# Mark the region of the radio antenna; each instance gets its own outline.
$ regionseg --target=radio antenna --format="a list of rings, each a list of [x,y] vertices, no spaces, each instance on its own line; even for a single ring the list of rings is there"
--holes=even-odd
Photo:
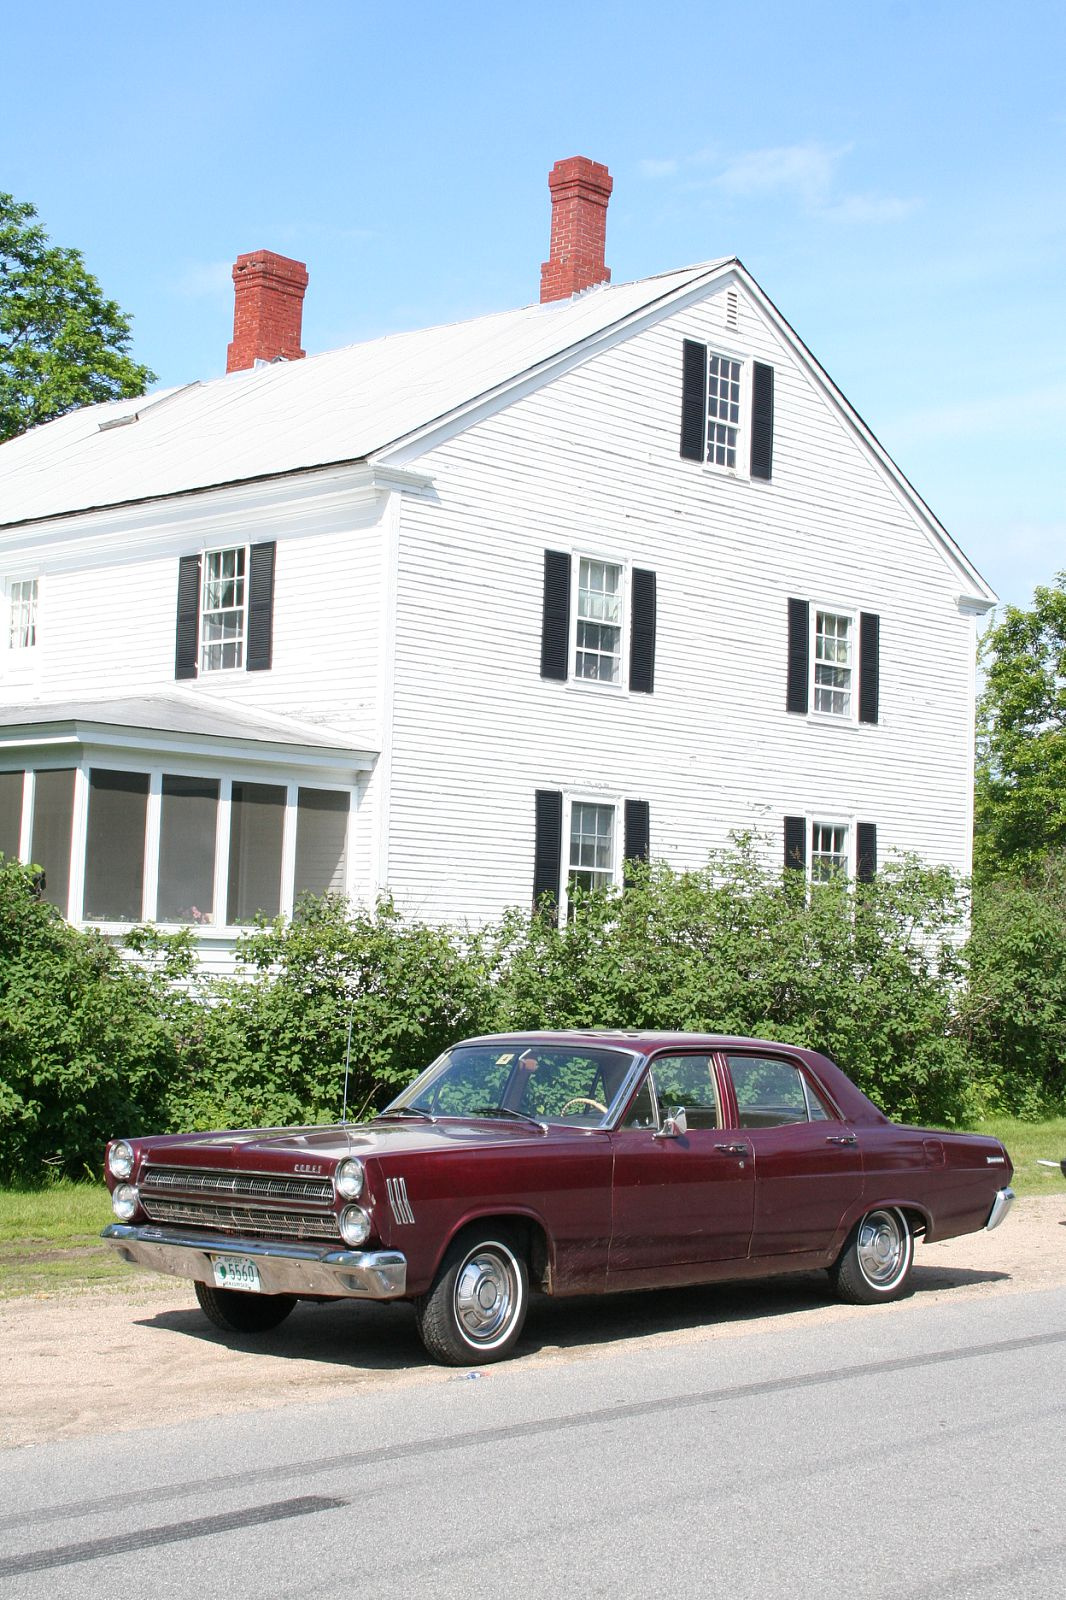
[[[346,1126],[350,1071],[350,1056],[355,1000],[353,996],[350,1008],[347,1032],[347,1039],[345,1059],[345,1067],[342,1115],[341,1124]]]

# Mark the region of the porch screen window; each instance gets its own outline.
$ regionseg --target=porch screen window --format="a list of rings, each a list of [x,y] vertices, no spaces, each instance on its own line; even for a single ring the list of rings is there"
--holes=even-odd
[[[45,885],[41,898],[66,914],[69,894],[75,775],[73,768],[36,772],[30,857],[33,863],[45,873]]]
[[[0,772],[0,856],[10,859],[18,859],[21,828],[23,781],[23,772]]]
[[[157,917],[158,921],[201,925],[214,923],[214,885],[219,784],[217,780],[163,775],[160,806],[160,830]]]
[[[280,913],[282,853],[286,790],[281,786],[234,782],[232,790],[227,921],[232,925],[252,921],[260,913],[271,919]]]
[[[332,894],[342,895],[345,891],[349,796],[340,792],[299,788],[298,800],[294,892],[294,903],[306,894],[321,896]]]
[[[89,921],[138,922],[143,917],[144,860],[149,780],[148,774],[94,769],[90,772],[85,864],[84,918]]]

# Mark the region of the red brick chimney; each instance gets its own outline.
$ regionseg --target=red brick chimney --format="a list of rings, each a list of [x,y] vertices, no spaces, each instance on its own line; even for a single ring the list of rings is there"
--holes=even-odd
[[[592,286],[610,281],[611,274],[604,261],[607,206],[614,184],[606,166],[579,156],[556,162],[548,178],[552,199],[550,259],[541,265],[541,303],[563,299]]]
[[[303,300],[308,281],[306,264],[263,249],[238,256],[232,271],[235,293],[233,340],[227,348],[227,372],[249,369],[259,360],[270,362],[278,358],[293,360],[303,358],[306,352],[300,347]]]

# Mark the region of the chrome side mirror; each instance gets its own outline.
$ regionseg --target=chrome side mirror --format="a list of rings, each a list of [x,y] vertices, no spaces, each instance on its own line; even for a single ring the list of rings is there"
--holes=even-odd
[[[684,1106],[679,1106],[674,1108],[672,1112],[666,1115],[662,1128],[653,1136],[657,1139],[674,1138],[684,1136],[687,1132],[687,1116]]]

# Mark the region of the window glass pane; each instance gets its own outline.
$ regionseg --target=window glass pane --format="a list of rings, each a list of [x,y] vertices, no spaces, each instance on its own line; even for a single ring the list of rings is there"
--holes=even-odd
[[[621,674],[622,568],[618,565],[582,558],[579,563],[575,673],[578,677],[608,682],[620,682]]]
[[[21,826],[23,785],[24,773],[19,771],[0,773],[0,855],[12,859],[18,859]]]
[[[343,894],[345,889],[346,852],[349,808],[349,796],[343,793],[300,788],[298,798],[294,899],[308,893],[316,895]]]
[[[846,874],[848,867],[847,838],[847,826],[813,822],[811,826],[811,882],[827,882],[841,874]]]
[[[73,769],[36,772],[30,854],[32,862],[45,873],[45,883],[42,898],[66,914],[68,902],[75,773]]]
[[[158,921],[197,924],[214,923],[214,881],[219,783],[215,780],[163,775],[162,782],[157,912]]]
[[[721,1124],[718,1106],[717,1088],[712,1059],[708,1054],[657,1057],[652,1065],[651,1075],[659,1105],[661,1118],[671,1113],[678,1105],[685,1108],[688,1125],[694,1128],[718,1128]]]
[[[234,782],[232,790],[227,921],[232,924],[253,921],[259,912],[272,919],[280,912],[282,846],[286,793],[284,787]]]
[[[9,621],[9,644],[11,649],[30,649],[35,647],[38,588],[38,580],[34,578],[11,583],[9,591],[10,616]]]
[[[144,852],[149,776],[145,774],[94,769],[90,772],[83,916],[86,920],[136,922],[143,917]]]
[[[799,1070],[793,1064],[771,1058],[730,1055],[727,1059],[733,1080],[738,1104],[740,1125],[747,1128],[771,1127],[809,1121],[808,1106]]]
[[[843,717],[851,716],[852,644],[852,619],[847,616],[817,611],[815,615],[814,684],[814,707],[816,711]]]
[[[240,669],[243,665],[245,617],[245,547],[206,552],[203,559],[203,578],[201,600],[201,672]]]

